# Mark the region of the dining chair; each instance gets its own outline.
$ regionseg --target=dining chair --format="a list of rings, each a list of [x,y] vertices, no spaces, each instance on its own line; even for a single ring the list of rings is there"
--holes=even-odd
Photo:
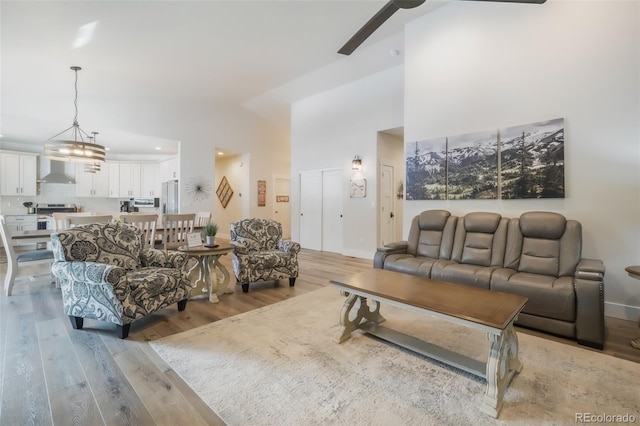
[[[133,225],[137,228],[142,231],[143,236],[146,247],[154,248],[155,244],[155,237],[158,214],[126,214],[120,216],[120,220],[124,223],[128,223]]]
[[[67,217],[78,216],[84,217],[89,216],[93,216],[93,213],[89,212],[72,213],[64,212],[56,212],[52,213],[53,223],[53,227],[52,231],[54,232],[68,229],[68,224],[66,219]]]
[[[180,246],[186,244],[187,234],[193,232],[196,214],[192,213],[190,214],[164,214],[162,220],[163,248],[165,251],[170,250],[175,250]]]
[[[211,213],[209,212],[198,212],[196,213],[195,222],[195,226],[200,227],[202,227],[211,221]]]
[[[53,254],[52,250],[34,250],[23,252],[16,254],[10,234],[7,229],[4,216],[0,214],[0,237],[6,253],[7,261],[7,269],[4,283],[5,295],[11,296],[12,289],[18,274],[18,268],[22,266],[32,265],[46,263],[51,264],[53,261]]]
[[[113,217],[110,215],[104,215],[98,216],[93,215],[89,216],[65,216],[66,224],[66,229],[72,228],[76,226],[89,224],[94,223],[108,223],[112,221]]]

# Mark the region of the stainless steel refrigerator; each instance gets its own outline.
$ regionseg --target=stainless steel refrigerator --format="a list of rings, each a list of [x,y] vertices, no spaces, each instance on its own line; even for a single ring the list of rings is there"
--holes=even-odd
[[[178,180],[173,180],[162,183],[162,214],[178,214]]]

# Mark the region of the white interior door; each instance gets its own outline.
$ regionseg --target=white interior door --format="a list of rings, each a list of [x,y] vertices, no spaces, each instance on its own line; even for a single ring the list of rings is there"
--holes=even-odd
[[[379,211],[379,239],[378,244],[382,246],[388,243],[395,241],[394,228],[395,230],[394,210],[394,167],[383,163],[380,170],[380,188]]]
[[[315,250],[322,250],[322,171],[300,172],[300,244],[303,248]]]
[[[322,172],[322,250],[330,252],[342,253],[343,249],[343,223],[342,219],[343,213],[343,177],[342,170],[330,170]]]
[[[287,177],[274,177],[273,206],[274,206],[273,219],[282,224],[283,238],[286,239],[291,239],[290,201],[289,199],[290,193],[290,179]]]

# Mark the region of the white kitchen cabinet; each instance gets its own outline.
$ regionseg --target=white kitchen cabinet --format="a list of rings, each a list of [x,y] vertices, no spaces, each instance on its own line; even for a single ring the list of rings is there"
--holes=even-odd
[[[120,198],[120,187],[119,189],[120,181],[120,163],[109,163],[108,172],[108,183],[109,191],[108,198]]]
[[[141,197],[140,191],[141,189],[141,171],[140,164],[132,163],[120,163],[119,168],[119,196],[128,198],[135,197]]]
[[[159,168],[160,166],[159,176],[160,174],[160,183],[172,180],[176,180],[179,179],[179,168],[180,164],[179,162],[179,158],[176,158],[160,163]]]
[[[101,170],[94,173],[85,172],[85,163],[77,163],[75,176],[76,180],[75,191],[76,196],[81,197],[101,197],[105,198],[109,196],[109,164],[103,162],[101,165]]]
[[[10,232],[18,231],[37,230],[37,215],[5,215],[5,221],[7,228]]]
[[[141,197],[160,197],[161,193],[161,180],[159,172],[159,164],[141,164]]]
[[[37,154],[10,152],[0,152],[0,195],[9,196],[36,196],[37,164]]]

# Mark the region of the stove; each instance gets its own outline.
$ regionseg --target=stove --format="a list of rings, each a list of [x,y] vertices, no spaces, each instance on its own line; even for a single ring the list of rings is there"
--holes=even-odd
[[[36,213],[38,216],[38,224],[37,229],[52,229],[52,219],[51,215],[54,213],[73,213],[77,212],[77,208],[75,204],[36,204]]]

